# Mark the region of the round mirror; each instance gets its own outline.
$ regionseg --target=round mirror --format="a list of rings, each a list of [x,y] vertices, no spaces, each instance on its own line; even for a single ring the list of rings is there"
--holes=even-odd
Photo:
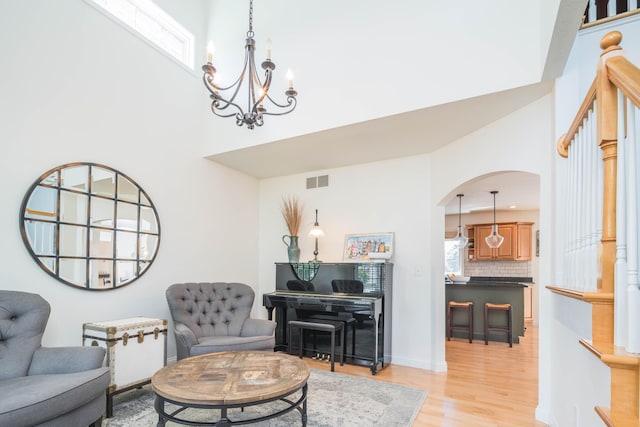
[[[108,290],[129,284],[145,273],[155,258],[160,244],[160,225],[156,209],[147,194],[130,178],[118,171],[107,166],[91,163],[73,163],[60,166],[47,172],[35,181],[28,191],[21,206],[20,221],[22,238],[32,257],[47,273],[66,284],[84,289],[95,290]]]

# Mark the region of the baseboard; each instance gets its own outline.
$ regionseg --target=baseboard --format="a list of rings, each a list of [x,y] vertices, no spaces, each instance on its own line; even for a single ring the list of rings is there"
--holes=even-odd
[[[551,416],[549,410],[539,405],[539,406],[536,407],[535,412],[535,419],[551,427],[557,426],[557,422],[556,424],[555,421],[551,419]]]
[[[418,360],[393,356],[392,364],[422,369],[439,372],[446,372],[447,368],[446,361],[439,362],[431,361]]]

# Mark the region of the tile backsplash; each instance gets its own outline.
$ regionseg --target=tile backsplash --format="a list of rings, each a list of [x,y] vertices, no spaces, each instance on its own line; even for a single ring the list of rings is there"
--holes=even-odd
[[[464,261],[464,276],[481,276],[504,277],[532,277],[532,272],[531,261]]]

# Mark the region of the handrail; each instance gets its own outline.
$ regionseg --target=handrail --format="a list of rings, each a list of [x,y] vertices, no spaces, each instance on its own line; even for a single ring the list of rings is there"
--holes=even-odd
[[[640,108],[640,69],[632,63],[622,56],[617,56],[608,59],[606,63],[609,79],[617,88],[621,90],[626,97],[634,103],[636,107]]]
[[[640,8],[628,11],[615,15],[589,22],[584,22],[586,17],[583,17],[583,23],[579,29],[582,30],[617,20],[626,18],[640,13]]]
[[[640,69],[623,56],[611,56],[606,59],[605,63],[607,79],[617,88],[621,90],[626,97],[633,102],[636,107],[640,108]],[[568,157],[568,149],[587,115],[592,109],[597,96],[597,82],[595,77],[576,115],[567,132],[559,137],[557,144],[557,150],[560,156],[566,158]],[[622,49],[618,46],[623,36],[617,31],[613,31],[604,36],[601,43],[604,54]]]
[[[570,127],[567,133],[563,134],[559,139],[557,143],[557,150],[561,157],[568,158],[568,149],[573,139],[578,131],[584,120],[592,109],[596,98],[596,80],[595,77]]]

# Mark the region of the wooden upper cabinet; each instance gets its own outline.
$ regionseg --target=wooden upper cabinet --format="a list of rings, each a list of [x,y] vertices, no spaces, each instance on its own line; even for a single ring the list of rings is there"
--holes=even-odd
[[[498,233],[504,237],[504,241],[500,247],[495,249],[489,248],[484,239],[491,234],[492,228],[492,224],[476,224],[468,228],[473,228],[474,234],[474,260],[531,260],[531,245],[532,241],[531,232],[533,223],[527,223],[515,222],[513,223],[498,223]]]
[[[517,233],[518,237],[517,248],[517,260],[532,260],[532,223],[517,223]]]

